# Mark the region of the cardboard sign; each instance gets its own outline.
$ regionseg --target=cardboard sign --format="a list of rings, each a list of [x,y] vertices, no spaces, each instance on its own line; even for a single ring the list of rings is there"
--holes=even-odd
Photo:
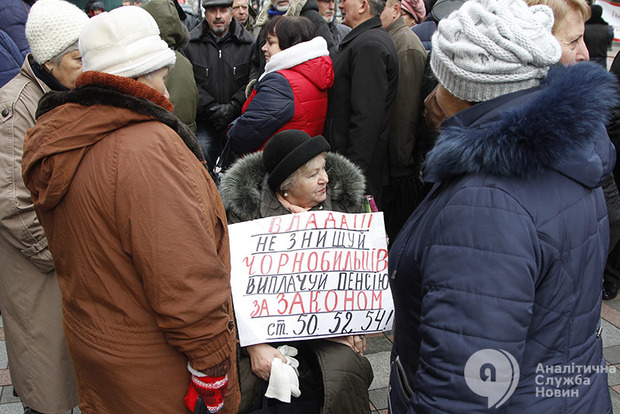
[[[234,304],[241,346],[260,343],[310,339],[376,332],[392,329],[394,310],[388,275],[388,255],[383,217],[383,213],[349,214],[335,212],[320,211],[272,217],[230,225],[229,230],[232,271],[231,280]]]

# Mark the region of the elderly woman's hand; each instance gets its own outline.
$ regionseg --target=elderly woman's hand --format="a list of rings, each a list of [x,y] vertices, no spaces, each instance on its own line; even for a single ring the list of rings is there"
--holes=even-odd
[[[366,349],[366,340],[364,335],[351,335],[349,336],[343,336],[339,337],[327,338],[328,340],[348,346],[355,352],[363,356]]]
[[[274,358],[279,358],[286,364],[286,359],[282,354],[282,353],[272,346],[268,344],[257,344],[246,347],[251,360],[251,367],[254,374],[265,381],[269,380],[272,362]]]

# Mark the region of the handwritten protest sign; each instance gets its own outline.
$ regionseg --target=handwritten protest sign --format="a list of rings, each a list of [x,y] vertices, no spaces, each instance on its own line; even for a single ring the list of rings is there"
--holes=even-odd
[[[352,214],[320,211],[272,217],[230,225],[229,232],[231,251],[233,298],[241,346],[259,343],[309,339],[391,330],[394,310],[389,284],[386,240],[382,213]]]

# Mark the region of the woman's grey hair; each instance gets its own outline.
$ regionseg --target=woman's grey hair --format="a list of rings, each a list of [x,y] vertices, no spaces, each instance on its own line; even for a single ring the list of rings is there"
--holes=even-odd
[[[171,65],[167,65],[155,70],[148,73],[144,75],[140,75],[142,76],[149,80],[152,80],[155,73],[160,70],[164,68],[168,68],[170,71],[174,65],[172,63]]]
[[[78,47],[78,40],[75,41],[75,42],[66,48],[50,60],[55,66],[59,65],[61,60],[64,56],[66,54],[72,51],[80,49]]]
[[[286,191],[294,187],[296,179],[310,171],[311,167],[311,162],[317,157],[314,157],[308,161],[296,170],[288,177],[284,180],[280,186],[280,192]],[[318,155],[321,155],[325,158],[328,152],[323,152]]]

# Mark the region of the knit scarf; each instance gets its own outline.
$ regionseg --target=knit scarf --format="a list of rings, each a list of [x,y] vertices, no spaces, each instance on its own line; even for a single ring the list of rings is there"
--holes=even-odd
[[[278,192],[276,192],[277,199],[284,208],[292,213],[300,213],[305,212],[310,210],[312,208],[306,208],[292,204],[287,200]]]
[[[279,11],[273,8],[273,7],[274,6],[270,7],[268,11],[268,15],[271,16],[283,15],[287,12],[285,11]]]

